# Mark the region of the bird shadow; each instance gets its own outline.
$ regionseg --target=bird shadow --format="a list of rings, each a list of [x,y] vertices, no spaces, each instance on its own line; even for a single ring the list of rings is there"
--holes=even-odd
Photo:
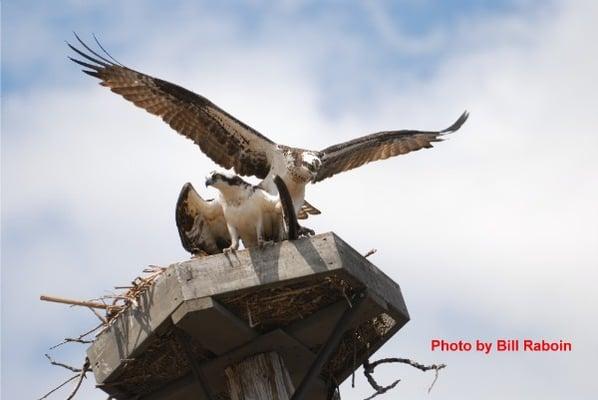
[[[327,265],[309,238],[305,238],[296,240],[279,242],[261,249],[259,248],[250,248],[248,253],[260,283],[276,282],[281,279],[281,269],[286,268],[288,263],[289,268],[298,261],[293,255],[299,255],[314,273],[324,272],[328,270]],[[297,250],[289,255],[287,250],[282,257],[282,250],[285,245],[292,245]]]

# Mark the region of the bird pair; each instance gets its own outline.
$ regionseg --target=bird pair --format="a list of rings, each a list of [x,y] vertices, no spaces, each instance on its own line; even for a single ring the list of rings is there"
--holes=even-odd
[[[274,196],[258,185],[252,185],[236,175],[213,171],[206,177],[205,186],[214,188],[219,192],[215,199],[204,200],[189,182],[184,185],[178,199],[176,209],[176,224],[183,247],[195,256],[235,252],[239,247],[239,239],[243,242],[244,248],[263,247],[267,244],[287,239],[292,240],[309,233],[314,234],[311,230],[299,226],[291,197],[287,187],[279,175],[273,178],[279,194]]]
[[[204,201],[188,183],[183,188],[177,209],[177,221],[187,234],[180,236],[185,248],[195,248],[195,243],[203,243],[198,249],[213,254],[217,249],[234,248],[238,245],[222,221],[224,212],[250,214],[254,203],[267,210],[270,199],[267,195],[276,197],[279,192],[276,177],[283,182],[291,199],[293,209],[298,219],[305,218],[309,214],[319,214],[318,210],[305,201],[305,189],[308,183],[316,183],[340,173],[354,169],[371,162],[381,160],[426,148],[431,148],[433,143],[442,141],[445,135],[457,131],[469,117],[466,111],[447,129],[435,131],[413,130],[395,130],[378,132],[333,145],[318,151],[288,146],[276,143],[222,109],[206,98],[177,85],[128,68],[117,61],[96,41],[103,55],[92,49],[75,34],[77,40],[84,50],[68,45],[82,59],[68,58],[84,67],[83,72],[100,80],[100,84],[154,115],[158,116],[174,130],[193,141],[209,158],[222,167],[243,176],[254,176],[261,180],[259,186],[239,185],[240,191],[253,194],[245,198],[244,207],[229,206],[227,201],[214,200]],[[263,235],[269,226],[262,215],[261,238],[257,231],[259,224],[255,226],[256,238],[246,239],[248,243],[260,244],[268,235]],[[213,186],[233,185],[232,181],[240,177],[214,177]],[[241,222],[235,229],[245,243],[242,233],[246,227]],[[248,215],[231,216],[231,220],[248,220]],[[211,237],[203,238],[205,232],[212,232]],[[280,237],[280,233],[270,227],[275,236]],[[199,219],[190,216],[201,215]]]

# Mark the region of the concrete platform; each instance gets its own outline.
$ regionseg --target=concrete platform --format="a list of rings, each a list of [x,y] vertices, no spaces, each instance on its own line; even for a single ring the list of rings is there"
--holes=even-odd
[[[96,340],[87,351],[98,386],[117,399],[131,398],[180,400],[210,398],[228,398],[223,368],[251,355],[274,350],[282,356],[295,386],[299,385],[319,351],[333,332],[336,324],[356,296],[363,297],[338,347],[325,365],[307,398],[324,400],[328,382],[341,382],[406,323],[409,317],[399,286],[367,260],[333,233],[327,233],[291,242],[286,241],[264,249],[243,250],[232,256],[216,255],[173,264],[139,300],[139,306],[123,313]],[[192,364],[198,365],[208,393],[202,393],[196,375],[192,373]],[[187,348],[181,341],[181,334],[188,339]]]

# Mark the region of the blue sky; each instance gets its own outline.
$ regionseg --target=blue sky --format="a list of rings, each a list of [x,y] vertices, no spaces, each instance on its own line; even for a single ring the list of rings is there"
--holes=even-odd
[[[449,363],[431,395],[445,399],[589,398],[597,389],[589,364],[597,354],[598,324],[586,316],[595,314],[598,299],[592,283],[598,276],[597,153],[596,125],[598,52],[593,45],[598,8],[588,1],[488,1],[308,2],[172,2],[71,2],[2,2],[2,395],[6,398],[36,398],[64,376],[63,372],[49,366],[42,355],[48,347],[95,324],[90,312],[38,302],[40,293],[90,299],[132,279],[148,264],[166,265],[187,258],[180,246],[173,219],[174,202],[183,183],[191,180],[197,188],[214,164],[186,140],[173,133],[161,121],[137,109],[101,87],[66,59],[73,30],[88,39],[95,32],[109,51],[124,64],[199,92],[275,141],[315,149],[375,131],[405,128],[436,129],[447,127],[465,108],[472,114],[464,129],[433,149],[366,166],[309,188],[306,197],[324,212],[309,224],[319,232],[333,230],[359,250],[379,249],[371,260],[401,285],[413,320],[381,351],[380,356],[409,356],[424,362]],[[430,338],[491,340],[502,337],[563,338],[574,342],[573,354],[473,355],[430,353]],[[426,399],[430,376],[390,367],[379,375],[390,382],[398,373],[405,378],[392,396]],[[365,380],[358,378],[357,388],[343,387],[343,399],[361,399],[370,394]],[[53,355],[77,364],[84,349],[73,345]],[[104,399],[89,379],[81,398]]]
[[[375,69],[380,80],[397,79],[397,70],[401,71],[400,76],[425,78],[434,71],[447,53],[461,51],[464,43],[450,43],[450,36],[442,33],[451,32],[456,24],[477,18],[521,12],[538,13],[543,10],[531,3],[523,5],[513,1],[453,1],[441,2],[419,1],[379,2],[375,6],[362,2],[262,2],[200,2],[176,1],[166,8],[162,2],[125,3],[95,2],[91,5],[75,1],[63,3],[9,2],[4,3],[4,32],[8,38],[16,38],[18,45],[3,44],[7,60],[3,65],[3,90],[7,93],[25,90],[38,86],[76,84],[64,64],[64,40],[72,40],[72,30],[82,34],[96,32],[114,52],[125,55],[125,49],[143,40],[144,36],[176,29],[180,23],[193,25],[193,14],[200,18],[208,13],[212,24],[225,20],[230,27],[225,37],[201,36],[191,39],[195,49],[211,43],[234,43],[249,47],[259,47],[266,43],[275,43],[282,45],[273,53],[280,58],[293,51],[294,46],[309,46],[315,54],[305,61],[305,68],[311,68],[322,88],[333,89],[328,105],[336,104],[348,79],[353,80],[350,91],[354,94],[369,90],[370,77],[362,74]],[[356,52],[341,45],[336,41],[326,40],[326,36],[359,45],[360,51]],[[412,41],[412,45],[399,43],[386,35],[389,28],[406,42]],[[417,46],[421,40],[431,42],[425,46]],[[549,3],[543,2],[542,9],[550,8]],[[126,32],[125,38],[115,32]],[[311,40],[323,36],[325,40]],[[381,20],[389,26],[381,26]],[[131,26],[144,27],[137,30]],[[153,21],[144,26],[144,21]]]

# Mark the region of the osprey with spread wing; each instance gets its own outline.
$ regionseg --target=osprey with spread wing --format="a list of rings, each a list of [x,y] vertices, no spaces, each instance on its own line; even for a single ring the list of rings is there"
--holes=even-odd
[[[289,192],[281,178],[277,176],[273,179],[280,195],[274,196],[256,186],[250,184],[237,176],[213,172],[206,178],[206,186],[213,186],[221,193],[217,198],[205,200],[196,192],[191,183],[186,183],[181,190],[176,207],[176,224],[183,247],[195,257],[220,253],[224,251],[238,249],[240,237],[246,249],[269,241],[296,240],[303,232],[298,223]]]
[[[367,163],[431,147],[433,142],[441,141],[443,135],[458,130],[469,116],[465,111],[454,124],[444,130],[436,131],[401,130],[379,132],[325,148],[319,151],[290,147],[276,143],[223,110],[204,97],[172,83],[147,75],[126,67],[115,60],[100,46],[106,57],[99,54],[74,35],[88,53],[68,44],[71,49],[85,60],[69,58],[86,69],[82,71],[101,80],[101,84],[147,111],[162,118],[174,130],[192,140],[205,154],[222,167],[233,170],[240,175],[253,176],[262,179],[260,186],[272,194],[278,193],[273,179],[278,174],[287,186],[299,218],[304,218],[308,214],[316,214],[320,212],[305,202],[305,186],[310,182],[319,182],[336,174],[356,168]]]

